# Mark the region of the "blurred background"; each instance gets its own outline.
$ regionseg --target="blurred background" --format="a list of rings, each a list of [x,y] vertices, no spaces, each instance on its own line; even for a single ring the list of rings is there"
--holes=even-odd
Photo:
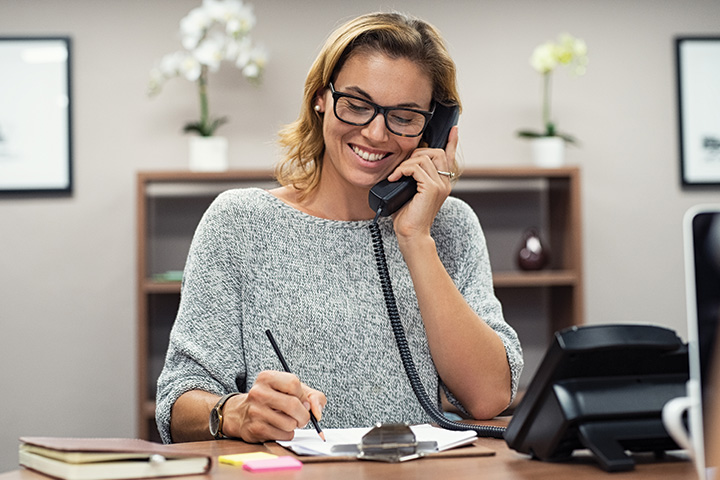
[[[461,148],[466,166],[529,166],[530,144],[514,135],[518,129],[541,129],[541,77],[528,64],[533,48],[565,31],[586,41],[590,62],[585,75],[577,78],[561,68],[553,77],[553,112],[560,128],[580,138],[580,146],[567,148],[567,163],[581,167],[586,323],[655,322],[687,336],[681,225],[683,213],[694,204],[720,201],[720,188],[682,189],[680,179],[674,38],[683,35],[720,35],[720,3],[715,0],[551,0],[386,1],[258,0],[252,3],[258,20],[251,37],[268,48],[269,60],[262,85],[252,86],[229,64],[210,76],[210,114],[230,119],[217,133],[229,139],[230,168],[271,168],[278,157],[276,130],[297,117],[306,72],[329,32],[345,20],[374,10],[399,10],[428,20],[442,31],[457,64],[464,111],[460,121]],[[187,169],[188,141],[181,128],[198,117],[197,87],[183,79],[170,80],[156,99],[146,96],[150,70],[163,55],[179,49],[178,23],[200,0],[120,0],[108,3],[89,0],[0,0],[0,36],[69,35],[72,39],[72,77],[74,194],[63,198],[0,198],[0,473],[17,467],[17,438],[22,435],[103,436],[135,436],[136,417],[135,270],[136,266],[135,181],[137,171]]]

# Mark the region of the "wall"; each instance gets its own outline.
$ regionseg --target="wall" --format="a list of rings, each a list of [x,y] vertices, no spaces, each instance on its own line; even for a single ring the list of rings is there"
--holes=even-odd
[[[211,112],[231,118],[220,132],[229,137],[233,167],[270,167],[276,156],[275,131],[296,116],[305,73],[327,34],[342,19],[372,10],[396,8],[430,20],[444,32],[458,66],[465,111],[461,121],[461,143],[467,165],[527,165],[529,145],[513,136],[518,128],[540,127],[540,78],[527,64],[534,46],[566,30],[585,39],[590,47],[590,65],[586,76],[575,79],[563,71],[554,76],[554,109],[562,128],[582,139],[582,145],[568,150],[569,163],[582,165],[587,322],[655,322],[685,334],[681,224],[682,212],[695,203],[720,201],[718,190],[684,191],[679,187],[673,37],[678,34],[719,34],[720,4],[714,0],[650,0],[448,1],[420,0],[333,2],[317,0],[255,0],[258,23],[254,34],[272,53],[264,84],[257,88],[237,79],[237,72],[227,66],[210,80]],[[198,117],[194,86],[183,80],[171,81],[157,99],[144,96],[149,71],[156,59],[180,47],[176,35],[179,18],[200,2],[195,0],[128,0],[109,2],[86,0],[0,0],[0,35],[70,34],[73,39],[73,80],[75,193],[69,198],[0,199],[0,383],[3,392],[0,410],[0,472],[16,468],[18,435],[132,436],[135,432],[134,268],[135,264],[135,173],[140,170],[187,168],[187,140],[180,131],[183,124]]]

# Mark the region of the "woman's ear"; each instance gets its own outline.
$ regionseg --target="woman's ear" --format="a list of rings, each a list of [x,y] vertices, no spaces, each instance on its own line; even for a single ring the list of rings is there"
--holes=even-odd
[[[326,103],[325,98],[327,89],[322,89],[317,92],[314,98],[313,103],[313,108],[315,112],[320,113],[324,113],[326,110]]]

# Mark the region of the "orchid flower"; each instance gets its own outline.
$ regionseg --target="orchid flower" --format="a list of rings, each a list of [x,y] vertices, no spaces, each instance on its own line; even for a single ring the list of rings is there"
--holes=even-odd
[[[530,61],[531,67],[543,76],[542,120],[544,129],[542,132],[528,131],[524,130],[518,132],[518,136],[533,138],[558,136],[570,143],[576,142],[574,138],[569,135],[558,132],[550,114],[551,100],[551,74],[558,67],[562,65],[571,67],[574,74],[581,75],[585,73],[588,62],[587,51],[587,45],[582,39],[578,39],[566,33],[560,35],[557,42],[548,41],[536,47],[533,52]]]
[[[207,87],[209,73],[218,71],[224,60],[232,63],[240,70],[242,75],[253,83],[258,83],[267,63],[268,55],[264,47],[253,45],[249,34],[257,21],[251,6],[239,0],[203,0],[201,6],[194,8],[180,20],[180,34],[183,50],[165,55],[156,66],[151,69],[148,93],[153,96],[160,92],[165,81],[178,76],[197,83],[200,99],[200,121],[188,123],[185,127],[185,131],[195,131],[203,136],[211,136],[218,127],[226,122],[225,118],[211,119],[209,115]]]

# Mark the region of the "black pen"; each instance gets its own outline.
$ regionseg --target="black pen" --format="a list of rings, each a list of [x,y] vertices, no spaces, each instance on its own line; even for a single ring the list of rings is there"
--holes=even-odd
[[[292,373],[271,332],[268,328],[265,332],[268,338],[271,343],[274,350],[284,369],[288,373]],[[318,434],[323,441],[326,441],[325,435],[321,429],[316,418],[310,409],[310,418]]]

